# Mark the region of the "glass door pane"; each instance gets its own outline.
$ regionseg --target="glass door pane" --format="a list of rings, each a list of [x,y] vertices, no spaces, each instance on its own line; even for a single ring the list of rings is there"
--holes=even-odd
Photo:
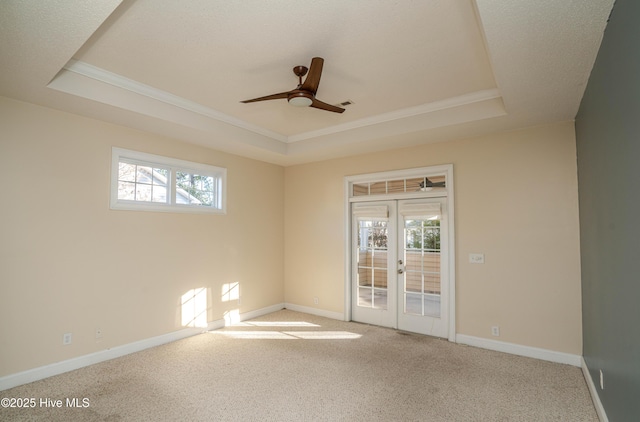
[[[403,296],[404,300],[404,313],[421,316],[429,316],[439,318],[441,311],[440,303],[441,299],[441,278],[440,265],[441,261],[440,238],[440,216],[425,218],[413,218],[404,220],[404,253],[405,271]]]
[[[358,297],[357,306],[381,309],[387,309],[388,288],[388,221],[364,220],[360,219],[358,223],[358,238],[357,247],[358,251],[357,272]]]

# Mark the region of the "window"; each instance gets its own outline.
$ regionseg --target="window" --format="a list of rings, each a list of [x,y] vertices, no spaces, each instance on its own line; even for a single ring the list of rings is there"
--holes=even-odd
[[[112,149],[111,200],[111,209],[181,212],[212,213],[225,213],[226,181],[226,169],[213,166],[117,148]]]
[[[380,181],[369,181],[352,183],[350,197],[366,196],[402,194],[420,192],[430,196],[436,195],[446,191],[446,179],[445,175],[439,174],[421,175],[418,177],[413,177],[393,179],[389,179]]]

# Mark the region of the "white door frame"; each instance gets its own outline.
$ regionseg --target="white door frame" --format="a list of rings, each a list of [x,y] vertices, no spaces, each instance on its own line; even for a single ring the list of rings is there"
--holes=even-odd
[[[448,341],[456,342],[456,323],[455,260],[455,237],[453,164],[443,165],[392,171],[346,176],[344,182],[345,203],[344,208],[345,234],[345,246],[344,321],[352,321],[352,259],[351,255],[352,235],[351,203],[363,201],[368,202],[378,200],[405,199],[414,199],[432,197],[447,197],[448,240],[449,244],[448,269],[448,280],[442,280],[448,283],[449,291],[449,317]],[[446,175],[446,190],[437,192],[419,192],[378,195],[370,195],[358,197],[353,197],[350,193],[353,184],[381,180],[390,180],[403,178],[420,177],[432,174]]]

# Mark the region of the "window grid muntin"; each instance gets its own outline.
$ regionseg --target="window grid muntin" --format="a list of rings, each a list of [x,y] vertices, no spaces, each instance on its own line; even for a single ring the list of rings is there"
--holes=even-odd
[[[155,163],[152,163],[129,159],[121,157],[118,162],[118,201],[140,202],[162,204],[167,204],[169,201],[169,191],[170,167]],[[128,184],[133,185],[133,199],[125,197],[121,197],[121,185]],[[144,187],[149,186],[149,200],[139,198],[139,191],[138,186]],[[154,186],[160,191],[164,188],[164,201],[154,201]],[[123,177],[122,169],[123,165],[128,166],[133,166],[133,174],[129,177]],[[143,180],[139,180],[139,173],[147,173],[147,178],[150,178],[150,183]],[[151,168],[151,172],[149,175],[148,170],[139,170]],[[164,175],[160,171],[164,171],[168,174]]]

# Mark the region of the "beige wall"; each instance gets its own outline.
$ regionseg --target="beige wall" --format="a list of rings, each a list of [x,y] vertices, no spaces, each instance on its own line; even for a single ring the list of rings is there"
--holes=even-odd
[[[182,329],[180,301],[182,295],[191,289],[205,287],[209,289],[209,321],[221,319],[225,312],[238,308],[245,312],[283,302],[284,171],[281,167],[181,143],[165,138],[0,97],[0,177],[2,181],[0,231],[0,377],[6,375]],[[224,167],[228,169],[228,211],[226,215],[206,215],[121,211],[109,210],[109,176],[112,145],[121,147]],[[221,302],[222,284],[240,282],[242,304]],[[73,344],[63,347],[61,338],[65,332],[73,332]],[[103,339],[96,343],[95,330],[102,328]]]
[[[289,167],[285,171],[285,302],[342,313],[344,308],[344,176],[451,163],[454,167],[455,190],[457,322],[457,333],[581,355],[581,308],[576,157],[573,121],[495,135]],[[468,263],[468,253],[485,253],[486,264],[482,265]],[[500,338],[490,335],[492,325],[500,325]],[[319,305],[313,305],[313,297],[319,297]]]
[[[3,188],[0,204],[0,338],[0,377],[181,329],[180,298],[188,290],[205,286],[209,291],[208,321],[218,320],[234,308],[246,312],[284,302],[340,313],[344,310],[344,176],[365,173],[452,163],[455,173],[457,288],[457,333],[490,338],[490,325],[502,327],[499,340],[581,355],[581,322],[576,162],[573,123],[568,122],[483,137],[289,167],[281,167],[178,142],[171,139],[0,97],[0,176]],[[228,168],[228,214],[206,215],[117,211],[108,209],[111,146],[116,146]],[[242,302],[223,302],[220,296],[223,283],[240,282]],[[485,253],[485,265],[468,265],[468,253]],[[73,345],[62,346],[62,334],[73,332]],[[103,339],[96,343],[95,328],[102,328]]]

